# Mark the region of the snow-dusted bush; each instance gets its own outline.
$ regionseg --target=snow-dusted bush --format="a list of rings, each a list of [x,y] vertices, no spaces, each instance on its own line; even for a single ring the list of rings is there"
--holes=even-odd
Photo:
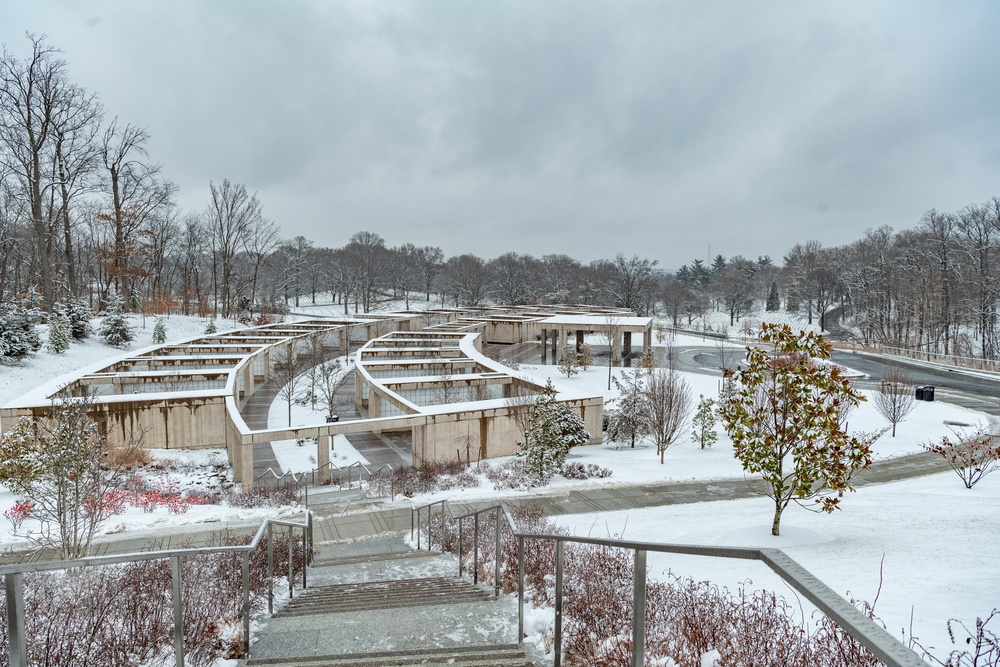
[[[0,358],[19,359],[38,350],[41,346],[41,340],[36,330],[32,315],[27,309],[21,306],[0,305]]]
[[[564,465],[560,474],[566,478],[583,480],[593,478],[605,478],[611,476],[613,471],[605,467],[591,463],[571,462]]]
[[[211,335],[217,333],[218,329],[217,328],[216,323],[214,318],[209,320],[209,321],[203,333],[206,335]]]

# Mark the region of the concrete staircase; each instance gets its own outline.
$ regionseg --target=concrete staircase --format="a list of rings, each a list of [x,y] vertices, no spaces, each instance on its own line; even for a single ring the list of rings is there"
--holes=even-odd
[[[259,631],[246,667],[260,666],[289,667],[338,667],[346,665],[377,667],[412,665],[447,665],[455,667],[536,667],[536,663],[524,648],[516,644],[517,604],[509,598],[494,599],[491,588],[481,588],[457,577],[457,564],[453,556],[409,550],[398,533],[375,538],[319,547],[308,575],[310,588],[289,601]]]

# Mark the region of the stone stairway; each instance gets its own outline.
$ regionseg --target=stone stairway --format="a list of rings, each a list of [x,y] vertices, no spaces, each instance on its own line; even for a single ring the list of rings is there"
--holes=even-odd
[[[304,667],[447,665],[455,667],[536,667],[536,663],[523,646],[516,645],[517,603],[506,597],[494,599],[492,589],[480,587],[457,577],[457,563],[453,556],[409,550],[399,533],[374,538],[318,547],[308,574],[310,587],[290,601],[261,627],[245,666]]]

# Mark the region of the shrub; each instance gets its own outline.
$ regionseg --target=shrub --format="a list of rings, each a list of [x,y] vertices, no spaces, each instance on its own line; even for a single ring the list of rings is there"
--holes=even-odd
[[[604,478],[612,476],[612,470],[592,463],[571,462],[564,465],[561,471],[561,475],[566,478],[583,480],[591,478]]]

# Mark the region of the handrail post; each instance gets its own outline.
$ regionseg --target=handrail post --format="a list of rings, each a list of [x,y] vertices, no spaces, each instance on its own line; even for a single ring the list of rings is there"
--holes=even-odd
[[[183,617],[181,575],[181,556],[172,556],[171,560],[174,639],[175,661],[176,667],[184,667],[184,646]]]
[[[517,644],[523,643],[524,633],[524,584],[525,564],[524,560],[525,538],[519,535],[518,540],[518,639]]]
[[[461,578],[463,574],[463,535],[464,517],[458,519],[459,527],[459,542],[458,549],[459,571],[459,577]]]
[[[634,585],[633,600],[632,629],[632,667],[644,667],[645,630],[646,584],[646,561],[647,551],[636,548],[634,555]]]
[[[563,576],[564,542],[560,538],[556,543],[555,599],[554,657],[554,667],[561,667],[562,634],[562,607],[563,599],[562,582]]]
[[[412,541],[414,534],[414,516],[415,510],[411,506],[411,521],[410,538]],[[419,549],[419,537],[418,539],[418,551]]]
[[[9,655],[10,667],[27,667],[26,639],[24,623],[24,606],[23,575],[19,573],[12,573],[4,576],[7,623],[9,646]]]
[[[249,566],[250,552],[248,550],[243,552],[242,573],[242,598],[243,626],[244,658],[250,658],[250,607],[249,584]]]
[[[474,516],[474,584],[478,584],[478,566],[479,544],[479,513],[477,512]]]
[[[289,594],[289,599],[293,599],[294,595],[293,591],[294,587],[293,558],[293,530],[292,526],[288,526],[288,569],[287,573]]]
[[[495,590],[495,597],[499,599],[500,585],[500,559],[501,537],[501,523],[500,525],[501,511],[500,506],[497,506],[496,511],[495,549],[495,582],[494,586]]]
[[[269,520],[267,527],[268,552],[267,559],[268,596],[268,613],[273,614],[274,571],[273,568],[274,563],[273,544],[273,526]]]
[[[307,587],[307,566],[308,562],[307,543],[307,526],[303,526],[302,533],[303,531],[303,557],[302,580],[302,586],[303,592]],[[308,514],[307,516],[307,523],[308,521]]]

